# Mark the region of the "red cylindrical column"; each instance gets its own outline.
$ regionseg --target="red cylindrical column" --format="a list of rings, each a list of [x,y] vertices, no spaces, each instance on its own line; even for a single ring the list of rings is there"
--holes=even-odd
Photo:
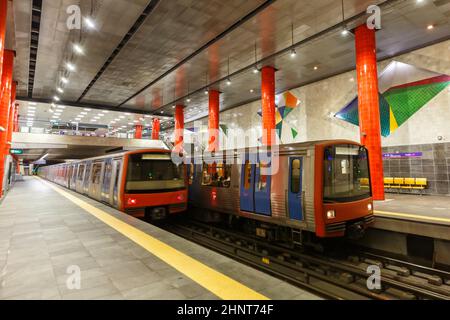
[[[11,147],[12,135],[14,123],[15,110],[16,90],[17,86],[17,82],[13,81],[11,88],[11,96],[9,110],[8,120],[7,137],[7,141],[6,146],[5,155],[8,155],[10,151]]]
[[[356,61],[356,67],[358,82],[358,99],[359,121],[361,139],[361,143],[366,146],[369,152],[369,160],[372,191],[374,200],[384,200],[384,181],[381,144],[381,127],[380,122],[379,99],[376,48],[375,29],[369,29],[365,24],[356,28],[355,33]]]
[[[262,80],[261,91],[262,89],[262,128],[263,132],[262,141],[263,145],[270,146],[276,143],[275,134],[275,123],[276,125],[275,116],[275,68],[268,66],[262,68],[261,72]]]
[[[208,152],[214,152],[219,150],[219,123],[220,101],[220,92],[215,90],[209,90],[209,106],[208,129],[209,138],[208,143]]]
[[[157,140],[159,139],[160,127],[160,120],[158,118],[154,118],[153,120],[152,127],[152,138],[153,140]]]
[[[177,150],[181,150],[183,146],[184,135],[184,106],[182,105],[177,105],[175,109],[175,149]]]
[[[7,134],[8,122],[9,119],[8,114],[11,101],[12,77],[13,73],[14,51],[8,50],[4,51],[3,61],[2,80],[1,91],[2,93],[0,101],[0,125],[3,129],[0,133],[0,198],[3,194],[3,181],[5,165],[5,153],[7,149],[7,140],[8,132]]]
[[[1,82],[4,58],[4,52],[5,42],[6,32],[7,12],[8,0],[0,0],[0,84],[1,86]],[[1,92],[0,95],[1,97]]]
[[[136,125],[135,128],[135,133],[134,138],[137,139],[142,139],[142,132],[143,126],[141,125]]]

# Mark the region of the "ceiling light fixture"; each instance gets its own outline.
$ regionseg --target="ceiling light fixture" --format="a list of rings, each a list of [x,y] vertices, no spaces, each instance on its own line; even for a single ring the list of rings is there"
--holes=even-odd
[[[232,83],[230,77],[230,59],[228,56],[228,65],[227,78],[226,83],[229,87]]]
[[[292,48],[290,54],[291,58],[295,58],[297,54],[297,53],[294,46],[294,25],[292,22],[291,27],[291,44]]]
[[[64,93],[64,90],[61,88],[59,86],[56,90],[60,93]]]
[[[73,46],[74,52],[81,55],[82,54],[84,54],[84,51],[82,47],[78,44],[74,44]]]
[[[60,98],[58,96],[54,96],[53,99],[56,101],[60,101]]]
[[[61,77],[61,81],[62,83],[67,84],[69,82],[67,78],[63,77]]]
[[[427,29],[430,30],[434,29],[434,25],[429,25],[428,24]]]
[[[255,64],[253,68],[253,73],[255,74],[259,73],[259,70],[257,64],[257,45],[255,41],[254,52]]]
[[[314,70],[318,70],[318,66],[314,66]]]
[[[84,21],[86,25],[89,29],[95,29],[96,27],[95,23],[90,17],[86,17],[85,16]]]
[[[73,71],[72,72],[76,70],[76,69],[75,65],[69,62],[68,63],[67,61],[66,66],[69,71]]]

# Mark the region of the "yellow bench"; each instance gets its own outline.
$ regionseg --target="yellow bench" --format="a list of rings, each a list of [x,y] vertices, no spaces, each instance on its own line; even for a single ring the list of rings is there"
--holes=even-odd
[[[404,190],[424,190],[427,186],[427,179],[425,178],[409,178],[388,177],[384,178],[384,185],[386,189],[394,189],[398,190],[398,192],[403,189]]]

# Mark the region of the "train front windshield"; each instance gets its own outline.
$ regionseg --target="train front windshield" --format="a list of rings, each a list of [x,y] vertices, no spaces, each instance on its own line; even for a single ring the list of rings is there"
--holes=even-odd
[[[185,188],[185,182],[184,165],[177,165],[172,162],[170,155],[162,154],[135,154],[129,156],[126,185],[126,193],[138,193],[180,190]]]
[[[371,196],[371,192],[369,180],[369,172],[368,157],[366,148],[355,145],[338,145],[325,148],[324,161],[324,202],[347,202],[365,199]]]

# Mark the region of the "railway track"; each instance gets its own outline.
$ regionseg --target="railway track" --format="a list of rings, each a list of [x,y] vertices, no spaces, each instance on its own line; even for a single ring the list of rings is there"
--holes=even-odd
[[[167,222],[158,224],[158,226],[187,239],[226,255],[234,259],[262,270],[293,284],[307,289],[329,299],[376,300],[450,300],[450,273],[445,271],[422,266],[367,252],[360,251],[341,257],[322,255],[299,248],[294,249],[265,242],[264,240],[238,232],[184,218],[171,220]],[[369,290],[366,282],[371,273],[366,272],[369,266],[376,266],[380,272],[380,287]]]

